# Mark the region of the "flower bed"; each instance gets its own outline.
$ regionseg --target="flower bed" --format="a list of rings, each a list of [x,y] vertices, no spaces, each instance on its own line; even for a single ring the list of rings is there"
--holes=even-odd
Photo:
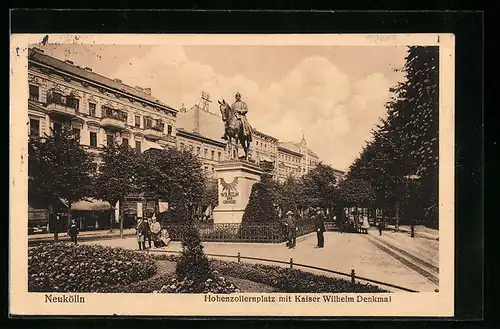
[[[374,285],[357,283],[353,284],[348,280],[318,275],[300,270],[260,264],[254,264],[231,262],[216,260],[212,260],[211,265],[213,269],[218,271],[223,275],[241,278],[268,285],[277,288],[282,292],[293,293],[318,293],[333,292],[337,293],[344,292],[357,293],[376,292],[388,292]]]
[[[210,259],[211,269],[218,271],[221,275],[244,279],[274,287],[281,292],[296,293],[313,293],[336,292],[357,292],[361,293],[372,292],[388,292],[374,285],[357,283],[352,284],[349,280],[324,276],[296,269],[290,269],[271,265],[231,262],[214,259]],[[154,255],[154,258],[172,261],[178,260],[179,256],[174,254]]]
[[[41,244],[28,250],[28,290],[34,292],[103,292],[109,290],[111,286],[123,286],[149,278],[156,273],[156,267],[153,258],[146,255],[119,248],[113,248],[94,245],[80,245],[76,246],[65,244]]]

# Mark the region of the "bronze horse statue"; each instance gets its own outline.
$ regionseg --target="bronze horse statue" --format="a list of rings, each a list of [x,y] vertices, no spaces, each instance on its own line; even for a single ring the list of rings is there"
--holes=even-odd
[[[236,147],[238,140],[241,145],[245,153],[244,159],[248,161],[248,157],[249,149],[251,144],[252,138],[251,134],[247,135],[244,134],[242,122],[238,118],[235,112],[228,103],[226,103],[224,98],[222,102],[218,101],[220,107],[220,111],[222,115],[222,120],[225,124],[225,132],[224,136],[228,141],[231,146],[233,137],[236,142]]]

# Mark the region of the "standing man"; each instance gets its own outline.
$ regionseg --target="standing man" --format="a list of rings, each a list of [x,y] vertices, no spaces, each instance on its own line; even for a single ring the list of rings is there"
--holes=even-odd
[[[317,233],[317,244],[314,248],[323,248],[324,246],[324,238],[325,226],[324,224],[325,218],[321,209],[320,207],[316,208],[315,225]]]
[[[411,238],[414,238],[415,231],[415,227],[414,229],[415,223],[413,219],[410,226],[410,232]]]
[[[250,136],[249,140],[251,141],[252,132],[253,130],[248,121],[246,117],[247,111],[248,113],[248,108],[246,102],[241,101],[241,95],[238,91],[235,96],[235,102],[231,105],[232,109],[236,111],[236,116],[242,123],[243,131],[245,136]]]
[[[70,236],[71,240],[72,243],[77,244],[77,237],[79,229],[77,223],[75,219],[72,219],[70,223],[70,225],[68,229],[68,235]]]
[[[383,225],[382,220],[380,220],[378,225],[379,235],[380,237],[382,234]]]
[[[297,224],[297,220],[294,215],[293,217],[293,212],[289,210],[286,214],[285,225],[287,226],[288,236],[288,249],[295,248],[296,244],[296,233],[298,230]]]

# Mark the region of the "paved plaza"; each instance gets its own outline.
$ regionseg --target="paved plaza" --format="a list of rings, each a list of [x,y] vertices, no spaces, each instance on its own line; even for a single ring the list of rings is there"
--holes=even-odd
[[[282,244],[232,243],[210,242],[203,242],[207,254],[235,255],[239,253],[243,256],[285,261],[289,261],[292,257],[294,263],[309,265],[347,273],[354,269],[357,276],[364,277],[388,283],[423,292],[433,292],[439,287],[439,254],[438,249],[439,241],[422,238],[410,238],[408,234],[385,231],[381,237],[376,229],[370,229],[368,234],[348,234],[336,232],[325,232],[325,248],[315,250],[316,238],[315,233],[299,238],[295,249],[289,249]],[[84,242],[86,244],[97,244],[114,247],[120,247],[128,249],[137,249],[137,241],[135,237],[128,237],[123,239],[113,239]],[[181,242],[172,242],[168,247],[158,250],[154,248],[150,250],[159,253],[163,250],[181,251]],[[322,271],[300,268],[319,274],[336,276]],[[253,260],[242,260],[248,262],[262,262]],[[392,291],[399,291],[392,288],[387,288]],[[261,263],[272,264],[268,262]]]

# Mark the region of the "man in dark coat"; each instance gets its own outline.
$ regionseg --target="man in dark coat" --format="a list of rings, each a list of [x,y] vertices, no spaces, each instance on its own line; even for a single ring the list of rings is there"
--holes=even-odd
[[[298,229],[297,224],[297,220],[292,211],[288,211],[286,214],[285,222],[284,223],[287,228],[288,236],[288,249],[295,248],[296,244],[296,233]]]
[[[149,218],[145,218],[144,221],[143,231],[145,240],[144,242],[148,242],[149,249],[151,249],[152,245],[152,237],[150,227],[150,220]]]
[[[320,208],[316,208],[316,214],[314,218],[316,231],[317,231],[317,244],[314,248],[323,248],[324,246],[324,240],[325,224],[324,226],[325,217],[323,214],[322,210]]]
[[[71,240],[72,243],[77,244],[77,236],[79,232],[79,229],[77,223],[75,219],[72,219],[70,223],[70,225],[68,229],[68,235],[70,236]]]

